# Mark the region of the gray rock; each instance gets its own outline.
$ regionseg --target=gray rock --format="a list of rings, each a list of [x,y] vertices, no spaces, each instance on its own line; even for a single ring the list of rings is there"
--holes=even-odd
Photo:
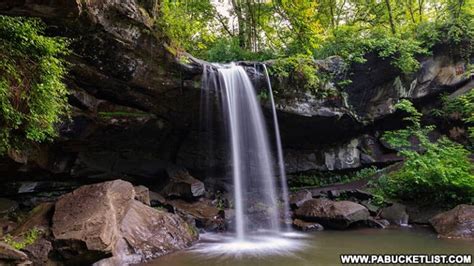
[[[305,221],[313,221],[322,224],[325,228],[342,229],[348,228],[353,223],[367,220],[369,217],[369,212],[364,206],[350,201],[333,201],[326,199],[314,199],[306,201],[295,213],[296,217]]]
[[[289,199],[290,206],[293,208],[299,208],[302,204],[308,200],[312,199],[312,194],[310,191],[306,190],[299,190],[301,191],[294,192],[290,194]]]
[[[408,225],[409,217],[406,211],[406,206],[403,205],[398,203],[393,203],[390,207],[386,207],[381,210],[380,217],[387,220],[392,224],[400,226],[403,226]]]
[[[441,213],[437,215],[430,220],[431,225],[434,227],[439,236],[449,238],[457,238],[474,239],[474,205],[461,204],[450,210],[446,212]]]

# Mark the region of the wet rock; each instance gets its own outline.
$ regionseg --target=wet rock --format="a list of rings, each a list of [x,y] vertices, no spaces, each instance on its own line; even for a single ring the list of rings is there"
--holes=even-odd
[[[324,228],[321,224],[314,222],[306,222],[302,220],[298,219],[294,219],[296,220],[293,220],[293,227],[301,231],[306,231],[304,232],[313,231],[320,231],[324,230]]]
[[[348,227],[353,223],[367,220],[369,216],[368,210],[363,205],[348,201],[333,201],[326,199],[314,199],[306,201],[295,213],[295,216],[305,221],[312,221],[320,223],[326,228],[340,229],[344,229]]]
[[[28,261],[28,257],[24,252],[17,250],[5,243],[1,242],[0,243],[0,265],[28,265],[32,263]]]
[[[23,250],[28,256],[31,261],[32,261],[34,265],[47,265],[48,261],[49,261],[49,257],[48,257],[53,248],[51,242],[43,238],[41,238],[34,243],[25,247]]]
[[[371,200],[364,200],[360,201],[360,204],[367,208],[371,214],[377,214],[380,209],[381,208],[374,204],[373,204]]]
[[[160,193],[166,197],[173,197],[186,198],[190,199],[204,195],[205,191],[205,187],[204,183],[198,180],[191,176],[187,170],[180,168],[169,168],[167,171],[170,178],[169,182]]]
[[[380,213],[380,217],[387,220],[392,224],[400,226],[403,226],[408,224],[409,217],[406,211],[406,206],[398,203],[393,203],[391,206],[383,208],[382,209]]]
[[[136,186],[134,187],[135,193],[135,199],[141,202],[146,205],[150,206],[151,204],[150,196],[150,192],[148,188],[144,186],[140,185],[141,186]]]
[[[302,204],[308,200],[312,199],[312,194],[310,191],[306,190],[299,190],[301,191],[294,192],[290,194],[289,201],[291,208],[297,208],[301,206]]]
[[[390,223],[388,220],[382,219],[376,219],[372,217],[368,217],[370,218],[365,221],[367,222],[365,222],[368,227],[375,228],[384,229],[391,224]]]
[[[183,200],[171,200],[166,202],[174,207],[176,213],[185,218],[185,220],[189,221],[193,224],[195,224],[198,228],[202,228],[207,230],[212,231],[220,230],[221,223],[220,220],[219,209],[212,205],[210,201],[204,199],[199,201],[193,202],[187,202]]]
[[[18,203],[14,201],[8,199],[2,198],[0,198],[0,215],[4,215],[10,213],[14,211],[18,208]]]
[[[52,219],[53,223],[52,228],[55,252],[60,255],[62,260],[72,264],[91,264],[101,259],[100,265],[112,265],[116,262],[132,264],[142,262],[153,257],[163,255],[188,246],[197,239],[197,231],[191,226],[187,224],[177,215],[154,209],[134,199],[136,194],[131,183],[120,180],[116,180],[97,184],[84,186],[60,198],[56,204],[56,208]],[[113,259],[102,260],[108,257]]]
[[[441,213],[432,218],[430,221],[431,224],[439,235],[439,236],[449,238],[459,238],[474,239],[474,205],[461,204],[450,210],[446,212]]]

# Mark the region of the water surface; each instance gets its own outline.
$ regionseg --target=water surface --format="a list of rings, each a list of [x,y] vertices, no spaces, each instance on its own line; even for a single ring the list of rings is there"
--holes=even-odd
[[[443,239],[439,239],[430,230],[422,228],[403,228],[401,229],[387,229],[383,230],[373,229],[362,229],[347,231],[326,231],[303,234],[298,234],[292,237],[286,238],[289,243],[275,241],[274,253],[268,248],[265,252],[265,247],[260,250],[256,247],[250,247],[245,254],[238,252],[231,252],[241,247],[226,246],[226,235],[207,235],[196,245],[189,249],[174,253],[160,258],[147,264],[153,266],[163,265],[172,266],[212,266],[216,265],[237,266],[268,266],[272,265],[277,266],[281,265],[296,266],[323,265],[340,265],[339,254],[470,254],[474,255],[474,241]]]

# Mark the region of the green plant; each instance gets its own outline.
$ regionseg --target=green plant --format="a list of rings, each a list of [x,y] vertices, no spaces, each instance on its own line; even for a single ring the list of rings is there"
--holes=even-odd
[[[43,36],[44,27],[40,20],[0,16],[0,154],[10,151],[26,150],[33,143],[48,141],[57,135],[56,126],[67,112],[68,108],[66,87],[62,81],[66,71],[66,64],[63,57],[70,52],[67,48],[68,42],[63,39]]]
[[[216,202],[216,208],[219,210],[224,210],[225,208],[225,200],[224,196],[221,191],[217,191],[215,196]]]
[[[405,158],[402,168],[397,172],[381,177],[377,182],[375,191],[379,198],[393,198],[408,201],[415,201],[419,203],[434,204],[450,206],[460,203],[474,203],[474,182],[473,167],[468,158],[469,152],[460,145],[453,142],[444,137],[435,142],[431,142],[427,135],[434,127],[422,127],[420,121],[422,115],[416,109],[409,101],[403,100],[395,106],[409,115],[404,119],[411,124],[405,129],[386,132],[382,138],[395,148],[400,150],[400,154]],[[410,141],[414,137],[419,142],[418,147],[414,148]]]
[[[474,126],[472,126],[474,122],[474,90],[470,90],[469,92],[463,95],[459,96],[455,98],[449,98],[446,94],[441,97],[442,104],[442,108],[433,113],[438,116],[448,117],[449,116],[457,116],[465,122],[468,126],[469,133],[469,137],[474,141]]]
[[[366,62],[366,55],[372,52],[382,58],[387,58],[392,60],[392,64],[405,73],[415,72],[418,69],[419,63],[415,56],[422,54],[427,54],[429,51],[422,47],[421,42],[411,38],[405,38],[405,36],[388,34],[385,30],[376,28],[368,30],[359,29],[357,26],[342,26],[333,31],[331,35],[322,43],[321,48],[315,51],[317,57],[322,58],[334,55],[338,55],[345,59],[348,63],[362,63]]]
[[[17,240],[10,235],[9,234],[5,236],[4,235],[3,241],[14,248],[18,250],[24,249],[26,247],[36,242],[37,239],[41,236],[42,232],[36,228],[31,228],[33,229],[28,230],[24,235],[20,237],[20,240]]]
[[[270,75],[280,80],[280,83],[285,83],[293,89],[300,88],[311,93],[311,94],[320,98],[324,98],[330,96],[337,95],[339,92],[332,87],[325,86],[330,79],[330,75],[321,72],[312,56],[303,54],[299,54],[289,57],[277,59],[269,67],[269,71]],[[283,87],[277,87],[276,94],[280,93],[279,89],[285,88]]]

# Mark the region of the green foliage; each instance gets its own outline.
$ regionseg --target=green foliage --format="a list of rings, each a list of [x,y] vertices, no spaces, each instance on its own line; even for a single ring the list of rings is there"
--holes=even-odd
[[[3,241],[7,244],[16,249],[19,250],[23,249],[29,245],[35,243],[37,239],[41,236],[42,232],[36,228],[33,228],[29,230],[20,238],[22,239],[18,240],[17,240],[10,235],[8,235],[4,236]]]
[[[332,35],[327,38],[320,49],[316,51],[316,56],[322,58],[333,55],[339,55],[350,63],[364,63],[366,54],[372,52],[378,55],[379,57],[392,59],[392,64],[400,69],[403,73],[409,73],[418,69],[419,63],[416,59],[416,55],[427,54],[427,50],[421,47],[421,42],[410,38],[405,38],[399,35],[392,35],[383,30],[372,29],[368,31],[362,31],[356,27],[346,26],[342,26],[333,31]]]
[[[376,193],[380,199],[391,198],[428,204],[437,204],[451,206],[460,203],[474,203],[474,182],[473,167],[468,158],[469,152],[460,145],[453,142],[444,137],[433,143],[428,139],[427,134],[434,127],[422,127],[420,123],[421,115],[408,100],[403,100],[396,106],[410,115],[404,119],[412,124],[408,128],[400,130],[388,132],[383,137],[389,144],[401,150],[400,154],[405,158],[404,166],[397,172],[380,178],[377,184]],[[419,147],[415,150],[410,147],[409,138],[414,137],[419,141]]]
[[[445,95],[442,96],[442,108],[436,112],[436,115],[441,116],[459,116],[467,125],[468,123],[469,136],[473,141],[474,139],[474,90],[470,90],[469,92],[456,98],[451,99]]]
[[[160,19],[156,21],[158,29],[169,39],[171,47],[184,49],[194,55],[202,57],[204,53],[209,47],[210,43],[213,43],[217,37],[211,32],[214,25],[210,23],[216,14],[212,4],[208,1],[185,1],[165,0],[160,3]]]
[[[43,36],[44,25],[38,20],[0,16],[0,125],[0,154],[12,150],[22,150],[30,143],[47,141],[56,136],[56,124],[60,122],[62,116],[67,112],[67,91],[62,79],[66,72],[66,66],[62,57],[68,53],[67,42],[62,39]]]
[[[315,95],[327,93],[323,91],[324,76],[321,74],[318,75],[318,69],[312,57],[302,54],[297,55],[276,60],[269,68],[269,73],[273,76],[281,80],[281,81],[285,80],[289,83],[293,85],[298,84],[305,89],[311,92]]]
[[[319,98],[324,98],[338,95],[339,92],[331,86],[326,86],[330,79],[330,74],[321,72],[312,56],[301,54],[288,57],[277,59],[268,68],[270,75],[280,80],[280,83],[284,84],[285,83],[294,88],[298,87],[304,89]],[[276,94],[281,93],[277,90],[276,90]],[[283,88],[276,88],[281,89]]]
[[[221,38],[215,41],[203,55],[205,59],[214,62],[226,62],[246,60],[256,60],[260,61],[267,60],[274,56],[270,51],[253,52],[241,47],[238,39],[234,37],[235,38]]]
[[[415,33],[415,38],[421,42],[423,47],[430,49],[437,45],[445,45],[451,48],[451,54],[456,54],[467,60],[472,56],[474,43],[474,22],[473,24],[474,17],[469,14],[462,14],[458,17],[453,18],[451,17],[440,21],[428,22],[422,23],[416,26]]]
[[[216,208],[219,210],[224,210],[226,206],[225,202],[225,198],[221,191],[217,191],[215,196],[216,204]]]
[[[377,168],[373,167],[368,167],[370,168],[365,168],[350,174],[342,174],[330,175],[326,174],[310,175],[302,175],[294,177],[289,180],[289,184],[292,189],[297,189],[303,187],[318,187],[330,185],[335,184],[342,184],[364,179],[374,175],[377,171]]]

